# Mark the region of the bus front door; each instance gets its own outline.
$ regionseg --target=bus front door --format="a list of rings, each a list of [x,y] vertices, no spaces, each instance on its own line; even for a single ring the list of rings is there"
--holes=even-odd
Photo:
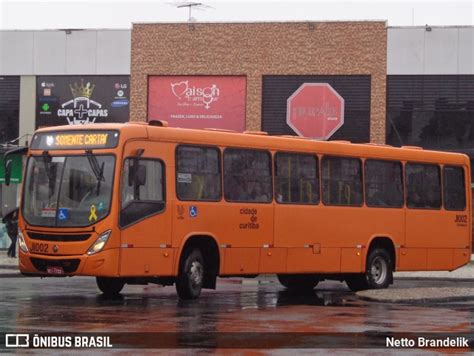
[[[170,181],[165,163],[172,157],[172,151],[165,145],[157,143],[136,141],[126,144],[122,166],[122,175],[120,191],[121,199],[120,225],[121,229],[121,247],[119,272],[121,276],[172,276],[173,258],[173,250],[171,246],[171,216],[170,209],[167,209],[166,192],[166,182]],[[141,153],[138,157],[137,152]]]

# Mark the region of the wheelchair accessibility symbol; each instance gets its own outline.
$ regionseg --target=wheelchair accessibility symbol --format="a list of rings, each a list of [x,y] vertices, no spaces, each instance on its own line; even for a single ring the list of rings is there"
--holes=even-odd
[[[69,217],[69,210],[65,208],[60,208],[58,211],[58,219],[62,221],[67,220]]]
[[[197,211],[197,207],[195,206],[190,206],[189,209],[189,216],[192,218],[197,217],[198,212]]]

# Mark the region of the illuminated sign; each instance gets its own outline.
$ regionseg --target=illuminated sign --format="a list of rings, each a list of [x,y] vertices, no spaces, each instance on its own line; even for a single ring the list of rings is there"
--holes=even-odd
[[[96,130],[94,131],[75,131],[53,132],[37,133],[34,137],[31,144],[31,149],[51,150],[52,149],[85,149],[112,148],[117,147],[119,135],[118,131],[110,131]]]

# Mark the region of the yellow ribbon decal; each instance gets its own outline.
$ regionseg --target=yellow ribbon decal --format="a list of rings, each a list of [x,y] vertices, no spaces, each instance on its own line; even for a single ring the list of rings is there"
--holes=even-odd
[[[97,219],[96,211],[96,207],[95,205],[91,205],[90,212],[89,221],[93,221],[91,220],[97,221],[98,217]]]

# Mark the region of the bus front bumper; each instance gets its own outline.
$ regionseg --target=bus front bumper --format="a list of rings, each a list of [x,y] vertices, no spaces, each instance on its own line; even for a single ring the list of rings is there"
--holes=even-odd
[[[26,275],[30,275],[46,277],[75,276],[106,276],[113,277],[118,276],[119,256],[119,248],[115,249],[107,249],[93,255],[76,255],[58,256],[30,253],[26,253],[20,250],[19,257],[19,264],[20,272]]]

